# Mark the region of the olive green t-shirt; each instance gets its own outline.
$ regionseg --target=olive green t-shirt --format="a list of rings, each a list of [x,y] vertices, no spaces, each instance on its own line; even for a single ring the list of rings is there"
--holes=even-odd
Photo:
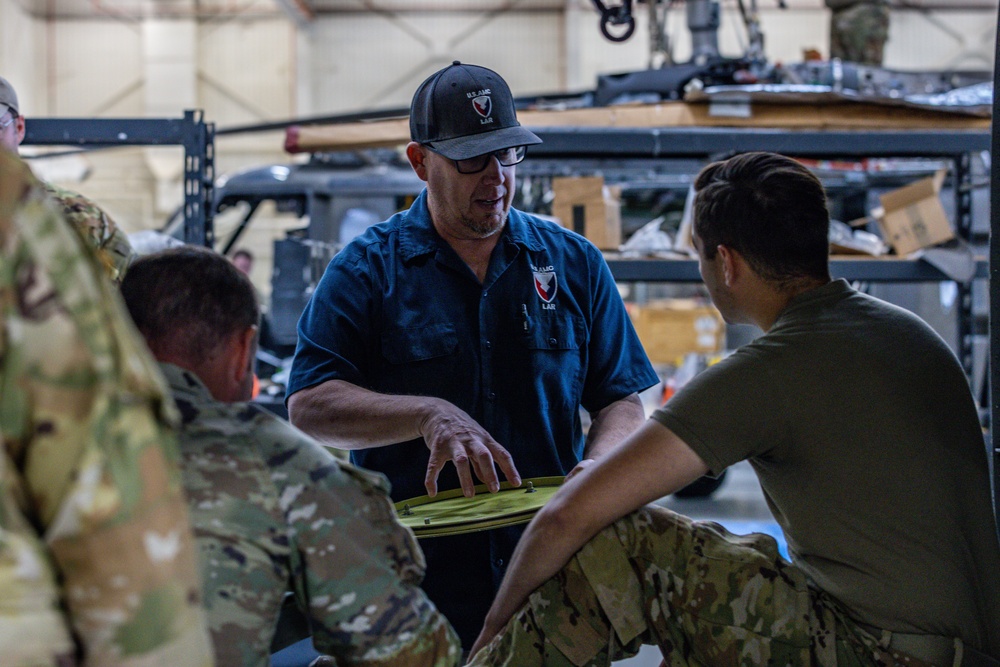
[[[951,349],[928,325],[910,312],[860,293],[841,279],[796,297],[784,310],[770,331],[697,376],[653,416],[691,446],[715,474],[734,463],[747,458],[759,477],[768,505],[785,533],[792,558],[813,583],[844,604],[858,621],[894,631],[956,636],[1000,659],[1000,553],[993,516],[986,447],[967,380]]]

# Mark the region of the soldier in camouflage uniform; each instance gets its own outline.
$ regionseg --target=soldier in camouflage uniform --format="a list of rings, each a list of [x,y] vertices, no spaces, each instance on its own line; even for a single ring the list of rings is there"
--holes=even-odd
[[[0,150],[0,665],[22,667],[81,664],[99,666],[212,665],[211,653],[200,596],[193,542],[177,466],[178,454],[170,423],[175,417],[158,372],[96,263],[24,164],[11,153]]]
[[[65,218],[77,229],[89,246],[96,250],[97,258],[107,274],[115,284],[119,284],[135,254],[126,235],[98,205],[88,198],[80,194],[46,182],[45,188],[61,207]],[[0,147],[16,153],[25,135],[24,117],[20,115],[17,96],[10,82],[0,76]]]
[[[728,323],[754,324],[765,333],[693,378],[623,444],[565,483],[533,520],[523,536],[475,647],[472,665],[601,665],[634,654],[642,643],[659,645],[668,666],[846,665],[981,666],[1000,664],[1000,548],[993,516],[988,465],[978,416],[965,373],[949,346],[914,314],[863,294],[829,276],[827,207],[822,183],[798,162],[772,153],[749,153],[707,166],[695,180],[693,240],[706,288]],[[663,508],[646,506],[707,473],[715,475],[744,459],[754,468],[769,506],[787,539],[791,561],[779,556],[775,539],[765,535],[735,536],[709,522],[695,522]]]
[[[446,667],[459,663],[461,647],[452,628],[419,587],[424,573],[424,558],[411,531],[398,524],[385,477],[337,461],[319,443],[249,400],[259,312],[252,284],[226,258],[203,248],[182,247],[145,256],[134,263],[122,284],[122,293],[136,323],[162,367],[184,420],[180,435],[185,483],[200,551],[207,607],[218,664],[265,667],[285,592],[292,591],[311,628],[315,649],[334,657],[339,666],[357,665]]]
[[[826,0],[826,6],[831,9],[830,34],[830,57],[866,65],[881,66],[883,61],[883,51],[888,35],[890,13],[888,3],[884,0]]]

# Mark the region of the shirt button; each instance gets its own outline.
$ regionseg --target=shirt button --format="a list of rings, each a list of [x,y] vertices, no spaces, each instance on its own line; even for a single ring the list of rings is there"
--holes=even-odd
[[[558,343],[557,339],[553,338],[549,338],[548,341],[551,347],[552,346],[556,346]]]
[[[496,397],[496,396],[495,392],[489,392],[488,396],[487,397],[489,401],[494,401]]]
[[[495,566],[499,568],[503,566],[505,561],[501,558],[497,558],[494,563]]]
[[[490,340],[486,340],[485,343],[486,350],[487,349],[492,349],[492,343]]]
[[[488,294],[488,290],[484,290],[482,294],[482,298],[485,299],[487,298]]]

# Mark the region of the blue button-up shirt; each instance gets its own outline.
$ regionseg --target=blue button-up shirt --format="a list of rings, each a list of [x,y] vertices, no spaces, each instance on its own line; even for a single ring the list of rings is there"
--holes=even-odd
[[[425,190],[408,210],[368,229],[333,258],[299,322],[297,348],[289,380],[288,394],[337,378],[380,393],[437,396],[464,410],[508,450],[522,478],[567,474],[582,457],[585,442],[579,407],[592,412],[659,382],[632,327],[608,267],[599,251],[582,237],[551,222],[511,209],[483,283],[435,231],[427,207]],[[480,623],[506,566],[520,530],[496,530],[474,537],[434,538],[422,542],[428,559],[427,591],[435,599],[432,587],[442,566],[446,576],[457,579],[453,552],[448,564],[436,564],[434,556],[443,542],[460,540],[463,564],[475,563],[479,579],[489,578]],[[395,501],[422,496],[429,451],[422,439],[390,446],[351,452],[355,464],[387,474]],[[441,490],[460,487],[453,465],[444,467],[438,483]],[[467,582],[456,589],[456,594],[469,595]],[[477,541],[481,558],[468,552]]]

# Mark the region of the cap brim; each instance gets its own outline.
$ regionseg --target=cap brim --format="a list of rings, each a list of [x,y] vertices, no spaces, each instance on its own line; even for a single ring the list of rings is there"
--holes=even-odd
[[[440,141],[427,142],[435,151],[452,160],[461,160],[470,158],[506,148],[523,145],[533,145],[542,143],[541,139],[536,135],[522,126],[517,126]]]

